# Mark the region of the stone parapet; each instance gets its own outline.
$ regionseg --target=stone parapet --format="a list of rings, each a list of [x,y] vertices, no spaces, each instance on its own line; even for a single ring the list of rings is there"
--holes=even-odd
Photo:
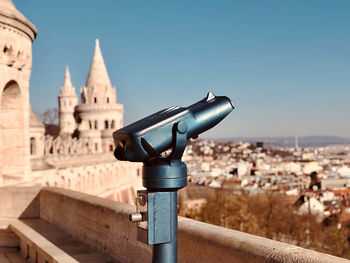
[[[242,262],[267,263],[323,263],[330,262],[337,263],[350,261],[345,259],[306,249],[285,243],[261,237],[200,222],[185,218],[179,217],[179,249],[180,253],[179,262],[227,262],[238,263]]]
[[[102,257],[108,257],[118,262],[152,262],[152,247],[136,240],[136,226],[128,221],[129,214],[135,211],[135,207],[77,192],[56,188],[44,187],[37,196],[35,191],[31,191],[20,189],[7,189],[1,197],[12,200],[16,194],[17,199],[26,198],[28,206],[20,205],[13,214],[7,207],[3,212],[6,220],[6,211],[10,213],[9,227],[20,239],[21,254],[35,260],[36,254],[30,251],[38,252],[39,258],[43,257],[50,262],[75,262],[70,259],[76,255],[66,250],[66,254],[59,250],[59,244],[50,238],[63,233],[67,233],[78,242],[83,243]],[[337,263],[345,263],[350,261],[345,259],[256,236],[184,218],[179,217],[179,249],[178,254],[179,262],[187,262],[194,263],[198,262],[267,263],[324,263],[328,262]],[[65,258],[62,260],[57,258],[53,260],[49,258],[57,253]],[[30,219],[18,221],[13,215]],[[18,191],[27,195],[18,195]],[[47,239],[52,240],[51,244]]]
[[[99,251],[110,255],[117,260],[121,262],[151,262],[151,247],[136,240],[136,226],[129,222],[128,215],[136,209],[132,206],[72,191],[54,188],[43,188],[40,197],[40,217],[50,223],[57,226],[77,239],[86,243],[91,247]],[[60,218],[66,218],[62,221]]]
[[[56,225],[81,240],[86,240],[90,245],[97,249],[108,253],[121,262],[151,262],[151,247],[136,240],[136,226],[128,221],[128,215],[135,211],[135,207],[79,193],[61,189],[44,188],[41,193],[40,202],[40,217]],[[230,262],[234,263],[238,262],[255,263],[263,262],[274,263],[303,263],[350,262],[349,260],[344,259],[264,238],[184,218],[179,217],[179,262]],[[69,222],[59,220],[65,214],[70,214]]]

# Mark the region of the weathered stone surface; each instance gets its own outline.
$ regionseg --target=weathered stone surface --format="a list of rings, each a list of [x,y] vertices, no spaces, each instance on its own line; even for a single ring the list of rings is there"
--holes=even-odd
[[[0,228],[5,229],[9,226],[20,239],[21,254],[24,258],[28,257],[34,261],[37,257],[39,262],[64,262],[102,262],[98,259],[105,259],[112,262],[151,262],[152,252],[152,247],[136,240],[136,225],[128,221],[128,217],[130,213],[135,211],[135,207],[130,205],[120,203],[73,191],[55,188],[45,188],[40,191],[39,198],[40,209],[34,209],[35,213],[28,213],[33,218],[20,220],[12,219],[0,221]],[[298,262],[302,263],[327,262],[337,263],[350,261],[345,259],[260,237],[179,217],[179,249],[178,254],[179,262],[204,262],[283,263],[281,262],[292,263]],[[15,189],[7,188],[7,195],[17,195]],[[7,241],[15,246],[19,243],[12,237]],[[28,196],[21,194],[17,198],[25,200]],[[9,212],[15,214],[10,208]]]
[[[27,218],[39,217],[39,200],[37,197],[40,191],[40,187],[0,187],[0,196],[1,204],[0,215],[0,219],[3,219],[20,218],[18,217]]]

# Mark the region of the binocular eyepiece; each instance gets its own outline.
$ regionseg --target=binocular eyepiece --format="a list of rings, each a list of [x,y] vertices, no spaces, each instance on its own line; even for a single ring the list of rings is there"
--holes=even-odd
[[[113,133],[113,137],[116,148],[114,154],[118,160],[136,162],[145,162],[153,157],[157,157],[163,152],[173,147],[174,132],[178,132],[182,134],[186,134],[187,139],[199,137],[198,135],[213,127],[226,117],[234,108],[233,104],[229,98],[225,96],[216,96],[210,91],[205,98],[187,107],[174,106],[160,111],[118,130]]]

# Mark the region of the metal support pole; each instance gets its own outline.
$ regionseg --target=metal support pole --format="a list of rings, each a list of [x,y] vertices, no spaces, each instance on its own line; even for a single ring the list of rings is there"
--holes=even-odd
[[[177,263],[177,238],[178,222],[177,195],[178,197],[177,191],[174,191],[170,192],[170,214],[171,223],[170,221],[171,233],[171,243],[155,244],[153,247],[153,253],[152,262],[155,263]]]

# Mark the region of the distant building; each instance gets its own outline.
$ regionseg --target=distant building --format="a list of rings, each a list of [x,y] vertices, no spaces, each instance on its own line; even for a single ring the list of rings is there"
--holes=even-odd
[[[323,218],[324,214],[324,205],[319,201],[316,198],[304,195],[301,195],[294,205],[298,207],[298,212],[301,214],[312,214],[317,216],[317,218],[321,221]]]
[[[267,149],[267,150],[272,148],[273,147],[273,143],[269,141],[260,141],[256,143],[256,147],[260,148]]]
[[[324,190],[330,190],[340,188],[346,188],[350,187],[350,178],[324,178],[322,179],[321,180],[321,189]]]

